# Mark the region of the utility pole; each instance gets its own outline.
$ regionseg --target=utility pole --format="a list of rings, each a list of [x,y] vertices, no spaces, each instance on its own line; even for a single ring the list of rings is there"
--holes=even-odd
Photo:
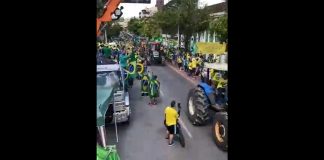
[[[180,50],[181,40],[180,42],[180,38],[179,25],[179,21],[178,23],[178,47]]]
[[[105,43],[107,43],[107,30],[105,30]]]

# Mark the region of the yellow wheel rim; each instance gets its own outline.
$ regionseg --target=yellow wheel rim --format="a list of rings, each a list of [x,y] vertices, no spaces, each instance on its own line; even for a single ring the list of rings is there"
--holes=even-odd
[[[215,127],[215,131],[216,137],[219,142],[224,142],[223,136],[226,135],[225,134],[225,130],[223,129],[225,129],[223,125],[222,125],[218,122],[216,122]],[[222,134],[224,135],[221,134],[220,131],[221,127],[222,128],[224,133]]]

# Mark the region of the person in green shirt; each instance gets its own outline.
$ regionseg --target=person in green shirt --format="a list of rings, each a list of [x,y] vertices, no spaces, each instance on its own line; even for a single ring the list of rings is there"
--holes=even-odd
[[[119,57],[119,62],[122,68],[126,69],[127,65],[127,61],[129,58],[130,57],[126,55],[125,52],[124,53],[123,51]]]
[[[136,57],[135,53],[133,52],[132,51],[129,55],[129,61],[132,62],[137,60]]]
[[[103,54],[105,58],[111,58],[111,53],[112,53],[111,49],[106,46],[105,45],[102,49]]]
[[[155,98],[159,97],[159,93],[160,83],[157,79],[157,76],[155,75],[153,75],[151,81],[150,79],[149,88],[149,93],[150,101],[149,105],[156,105],[157,103],[157,99]]]

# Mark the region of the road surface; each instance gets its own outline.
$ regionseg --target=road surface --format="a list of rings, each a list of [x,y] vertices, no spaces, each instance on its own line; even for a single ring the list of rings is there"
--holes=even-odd
[[[132,89],[130,89],[130,101],[132,109],[131,121],[129,125],[125,124],[118,125],[118,134],[119,142],[117,143],[116,140],[114,125],[107,126],[108,144],[116,144],[121,160],[227,160],[227,152],[224,152],[218,149],[213,140],[212,133],[211,124],[199,127],[191,125],[186,115],[187,109],[186,104],[187,95],[189,90],[194,87],[194,84],[175,72],[174,70],[167,66],[150,66],[148,69],[158,76],[161,86],[160,102],[155,106],[148,105],[149,99],[148,97],[142,97],[140,94],[140,81],[136,80]],[[183,149],[177,140],[174,146],[168,146],[167,140],[165,138],[166,134],[166,130],[163,124],[164,116],[164,109],[166,105],[170,105],[171,100],[173,99],[182,104],[181,120],[183,133],[186,141],[186,147]]]

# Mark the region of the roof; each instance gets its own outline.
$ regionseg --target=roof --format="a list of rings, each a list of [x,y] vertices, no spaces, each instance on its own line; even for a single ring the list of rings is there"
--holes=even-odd
[[[224,2],[220,3],[212,5],[206,7],[209,11],[211,13],[225,12],[224,11],[226,12],[227,10],[227,2]]]
[[[228,71],[228,67],[227,63],[204,63],[204,67],[207,68],[209,68],[221,71]]]
[[[115,71],[119,71],[120,69],[120,68],[119,64],[107,64],[105,65],[97,65],[97,72],[104,72]]]

